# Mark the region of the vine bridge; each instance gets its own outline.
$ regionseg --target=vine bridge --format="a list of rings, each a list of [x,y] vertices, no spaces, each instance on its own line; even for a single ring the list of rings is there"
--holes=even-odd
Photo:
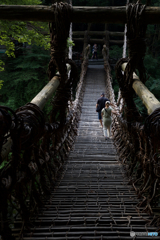
[[[6,163],[0,170],[0,189],[1,193],[0,204],[0,220],[1,226],[0,235],[3,240],[37,240],[52,239],[57,240],[122,239],[160,239],[158,235],[160,228],[159,208],[160,200],[160,142],[159,138],[160,126],[160,103],[150,91],[145,86],[146,76],[143,61],[145,53],[145,36],[147,23],[158,23],[159,8],[146,7],[139,3],[135,4],[128,4],[126,9],[122,7],[112,8],[98,8],[101,15],[97,21],[108,23],[127,22],[127,42],[129,50],[129,57],[120,59],[116,65],[116,75],[119,85],[119,95],[116,102],[112,84],[111,72],[109,62],[109,43],[115,43],[110,39],[112,35],[123,36],[125,33],[115,33],[107,31],[106,26],[104,32],[91,33],[89,24],[87,32],[73,32],[73,35],[84,35],[84,37],[75,39],[75,41],[84,41],[83,56],[79,81],[76,90],[75,97],[73,91],[73,84],[77,77],[77,68],[75,62],[66,57],[67,40],[71,21],[78,21],[78,12],[84,13],[81,21],[93,22],[93,15],[98,9],[75,8],[66,3],[55,3],[51,7],[39,6],[0,6],[0,19],[42,21],[53,21],[49,24],[51,39],[51,58],[48,71],[49,82],[35,98],[29,103],[15,111],[7,107],[0,106],[0,135],[1,163]],[[99,126],[99,122],[95,108],[96,102],[101,92],[105,92],[106,95],[116,107],[119,115],[113,116],[112,131],[112,139],[104,140],[103,131]],[[89,61],[91,41],[104,43],[102,52],[104,61]],[[149,115],[145,120],[137,109],[133,99],[135,92],[139,96],[146,107]],[[52,110],[47,121],[42,110],[49,99],[51,98]],[[91,40],[89,35],[103,35],[103,40]],[[114,14],[111,18],[106,15],[107,11]],[[120,40],[114,44],[123,44]],[[139,76],[135,75],[138,69]],[[84,12],[88,10],[88,16]]]

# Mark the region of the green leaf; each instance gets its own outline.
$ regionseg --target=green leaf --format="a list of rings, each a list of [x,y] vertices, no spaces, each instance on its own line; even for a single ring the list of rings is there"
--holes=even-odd
[[[7,161],[3,161],[0,165],[0,169],[1,169],[5,166],[6,166],[8,162]]]

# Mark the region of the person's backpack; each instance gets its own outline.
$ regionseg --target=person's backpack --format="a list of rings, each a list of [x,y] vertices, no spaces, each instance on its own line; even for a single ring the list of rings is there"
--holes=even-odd
[[[101,111],[99,103],[96,108],[96,112],[100,112]]]

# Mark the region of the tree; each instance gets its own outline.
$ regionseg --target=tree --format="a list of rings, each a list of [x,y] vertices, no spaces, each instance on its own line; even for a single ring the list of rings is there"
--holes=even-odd
[[[1,76],[5,83],[0,93],[0,105],[4,105],[9,107],[15,110],[21,106],[25,105],[26,103],[31,101],[40,90],[47,84],[48,80],[47,71],[48,65],[50,58],[49,51],[45,50],[42,48],[32,44],[32,47],[28,49],[29,48],[19,48],[19,52],[18,57],[14,58],[10,58],[6,56],[3,60],[5,61],[5,71],[1,72]]]
[[[0,34],[1,36],[0,41],[0,45],[2,45],[6,46],[6,52],[7,56],[11,57],[15,57],[15,46],[14,41],[17,41],[18,43],[22,43],[22,44],[26,42],[31,45],[32,44],[34,44],[46,48],[44,49],[49,49],[50,45],[50,43],[49,34],[45,35],[42,33],[48,31],[48,27],[47,23],[39,22],[33,22],[13,21],[1,20],[0,23]],[[0,4],[9,5],[35,5],[42,4],[42,0],[0,0]],[[3,65],[3,61],[0,61],[0,71],[4,70]]]

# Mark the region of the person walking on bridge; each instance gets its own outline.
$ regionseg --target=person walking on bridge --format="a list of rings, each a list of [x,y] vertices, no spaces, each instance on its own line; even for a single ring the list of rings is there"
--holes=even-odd
[[[103,119],[103,129],[105,140],[106,140],[111,137],[111,126],[112,120],[111,113],[118,114],[118,112],[114,110],[112,110],[112,108],[110,106],[110,101],[106,101],[105,103],[105,107],[102,109],[101,114],[101,115]]]
[[[103,127],[102,122],[101,110],[105,107],[105,102],[110,100],[107,98],[106,99],[104,93],[101,93],[101,97],[97,100],[96,109],[96,110],[98,113],[98,118],[100,122],[100,127]]]
[[[97,52],[97,44],[94,44],[92,54],[92,59],[97,59],[98,61]]]

